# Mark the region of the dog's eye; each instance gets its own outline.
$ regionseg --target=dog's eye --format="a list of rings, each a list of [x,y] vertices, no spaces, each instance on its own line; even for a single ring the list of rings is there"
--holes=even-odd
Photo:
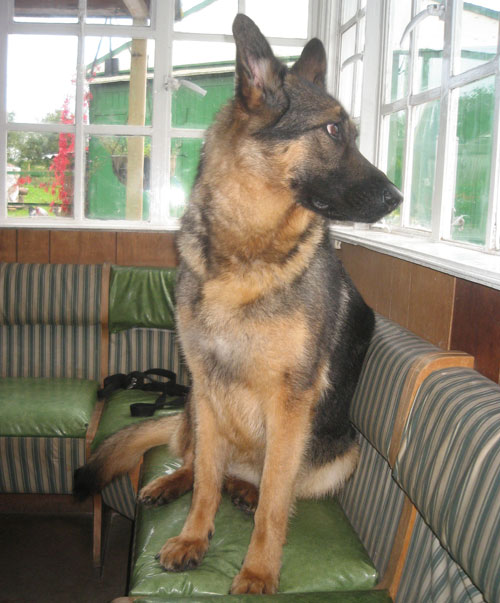
[[[326,130],[329,136],[334,139],[338,139],[340,136],[340,129],[337,123],[331,123],[326,125]]]

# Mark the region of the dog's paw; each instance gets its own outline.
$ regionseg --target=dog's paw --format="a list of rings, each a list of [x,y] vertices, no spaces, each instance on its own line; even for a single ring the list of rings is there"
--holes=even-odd
[[[209,546],[209,538],[205,538],[189,539],[179,536],[168,539],[156,557],[159,561],[162,567],[167,571],[177,572],[192,569],[198,566],[201,562]]]
[[[236,478],[229,477],[226,481],[224,487],[229,494],[234,505],[247,513],[252,514],[256,512],[259,498],[259,491],[257,487],[250,483]]]
[[[159,477],[151,482],[141,489],[137,497],[139,502],[148,505],[157,506],[165,504],[177,499],[192,488],[193,484],[193,480],[192,471],[184,470],[181,469],[172,474]]]
[[[278,578],[268,573],[260,573],[254,572],[243,567],[239,574],[234,578],[230,593],[233,594],[274,594],[277,592],[278,584]]]

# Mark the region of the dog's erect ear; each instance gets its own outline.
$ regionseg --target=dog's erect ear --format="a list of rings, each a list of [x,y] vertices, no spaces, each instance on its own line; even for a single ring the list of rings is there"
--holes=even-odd
[[[313,38],[305,46],[300,57],[291,69],[291,72],[307,80],[324,89],[326,87],[325,82],[326,70],[327,66],[326,53],[322,42],[318,38]]]
[[[237,77],[236,90],[237,97],[249,112],[258,111],[263,109],[280,111],[287,105],[287,99],[283,89],[283,82],[286,72],[286,67],[275,57],[269,44],[253,21],[243,14],[238,14],[233,23],[233,33],[237,47],[236,60],[236,73]]]

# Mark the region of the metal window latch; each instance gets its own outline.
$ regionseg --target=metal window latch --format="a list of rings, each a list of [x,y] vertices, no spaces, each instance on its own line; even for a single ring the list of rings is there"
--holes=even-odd
[[[198,94],[204,97],[207,93],[207,90],[206,90],[189,80],[185,79],[181,79],[173,77],[167,76],[164,81],[164,88],[167,90],[177,91],[181,86],[188,88]]]
[[[400,46],[402,46],[406,37],[414,30],[419,23],[429,17],[434,16],[440,17],[438,18],[444,21],[446,9],[445,2],[437,4],[438,3],[429,4],[424,10],[420,12],[412,18],[406,27],[401,38],[400,42]]]

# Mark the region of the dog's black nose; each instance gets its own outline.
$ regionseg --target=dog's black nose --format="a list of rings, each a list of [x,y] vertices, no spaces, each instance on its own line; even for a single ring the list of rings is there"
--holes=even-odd
[[[388,209],[392,211],[402,202],[403,198],[402,194],[396,186],[391,183],[388,183],[382,192],[383,200]]]

